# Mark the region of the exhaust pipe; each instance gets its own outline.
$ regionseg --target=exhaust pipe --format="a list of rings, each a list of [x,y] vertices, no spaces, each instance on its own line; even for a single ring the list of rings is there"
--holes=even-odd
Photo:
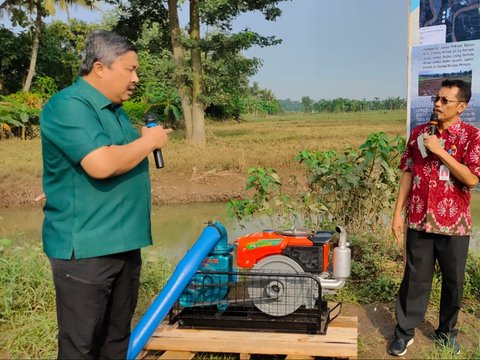
[[[322,290],[326,289],[327,290],[336,290],[342,288],[345,284],[345,280],[341,279],[325,279],[321,278],[319,279],[322,287]]]
[[[333,275],[335,279],[340,280],[346,279],[350,276],[351,266],[351,250],[348,246],[347,241],[347,235],[345,230],[342,226],[337,226],[336,230],[340,235],[339,239],[338,246],[334,248],[333,253]]]

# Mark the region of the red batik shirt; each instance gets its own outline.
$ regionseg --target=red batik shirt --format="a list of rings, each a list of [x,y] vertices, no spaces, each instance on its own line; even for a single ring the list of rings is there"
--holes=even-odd
[[[442,161],[436,156],[427,150],[428,157],[423,158],[417,143],[418,136],[430,132],[430,124],[425,124],[415,128],[411,134],[399,166],[400,170],[410,172],[412,176],[412,186],[406,204],[407,224],[409,228],[425,232],[458,236],[469,235],[471,231],[470,192],[469,188],[455,178],[450,172],[449,180],[440,180],[439,172]],[[480,130],[473,126],[459,120],[440,134],[436,133],[443,148],[449,152],[457,161],[468,167],[473,174],[480,178]]]

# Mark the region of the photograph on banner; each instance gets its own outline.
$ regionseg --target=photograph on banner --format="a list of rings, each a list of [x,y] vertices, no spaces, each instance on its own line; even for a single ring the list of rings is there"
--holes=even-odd
[[[472,97],[468,108],[462,115],[462,120],[480,128],[480,0],[465,0],[461,1],[441,0],[434,1],[424,0],[411,0],[410,5],[410,41],[408,105],[409,103],[408,131],[417,125],[428,122],[433,108],[431,97],[437,93],[443,80],[448,79],[462,79],[471,85]]]
[[[479,11],[480,5],[480,0],[464,0],[456,1],[446,0],[436,1],[422,0],[420,3],[419,15],[420,39],[422,45],[438,43],[448,43],[464,41],[480,40],[480,15]]]
[[[467,42],[418,46],[411,49],[410,68],[410,119],[409,128],[412,129],[416,126],[423,123],[428,122],[433,108],[431,97],[436,94],[440,88],[441,82],[446,79],[460,79],[465,81],[471,85],[472,97],[468,108],[462,115],[462,120],[473,124],[480,128],[480,62],[478,58],[480,41],[471,41]]]

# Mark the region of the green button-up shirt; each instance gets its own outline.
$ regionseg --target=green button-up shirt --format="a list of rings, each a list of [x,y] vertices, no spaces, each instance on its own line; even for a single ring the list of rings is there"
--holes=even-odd
[[[91,152],[103,146],[128,144],[138,138],[139,134],[132,126],[124,110],[112,102],[83,79],[79,77],[74,84],[58,93],[47,102],[40,116],[43,162],[43,189],[47,199],[44,208],[43,239],[44,249],[48,257],[64,259],[97,257],[137,249],[151,244],[150,203],[150,183],[147,159],[125,174],[105,179],[95,179],[89,176],[80,165],[81,160]]]

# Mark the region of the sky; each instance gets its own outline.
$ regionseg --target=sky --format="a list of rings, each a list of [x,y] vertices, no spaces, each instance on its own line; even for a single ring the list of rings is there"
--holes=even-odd
[[[245,52],[246,57],[256,57],[263,60],[263,65],[251,80],[258,82],[261,88],[271,89],[278,99],[300,100],[304,96],[308,96],[314,100],[335,98],[366,99],[396,97],[407,98],[407,30],[408,6],[406,0],[292,0],[280,3],[282,14],[275,22],[266,21],[261,13],[250,13],[240,16],[234,23],[234,32],[248,28],[265,36],[274,35],[282,40],[282,44],[266,48],[254,47]],[[89,12],[78,7],[69,10],[72,17],[94,22],[101,20],[102,14],[98,12]],[[181,25],[185,27],[187,14],[180,17]],[[61,18],[65,16],[59,12],[56,17]]]
[[[258,82],[261,87],[272,89],[278,98],[298,100],[303,96],[309,96],[315,100],[342,97],[354,99],[366,99],[394,97],[407,98],[407,32],[408,6],[405,0],[295,0],[281,4],[282,16],[275,22],[269,22],[263,19],[261,14],[247,14],[238,19],[235,30],[247,26],[263,35],[275,35],[283,40],[282,44],[267,48],[254,48],[245,54],[263,59],[263,66],[252,80]]]

